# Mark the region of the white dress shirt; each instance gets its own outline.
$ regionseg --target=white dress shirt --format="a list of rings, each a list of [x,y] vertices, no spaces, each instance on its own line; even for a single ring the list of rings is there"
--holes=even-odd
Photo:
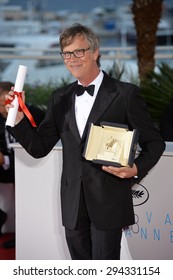
[[[84,92],[84,94],[75,97],[75,112],[76,120],[80,136],[82,137],[83,132],[88,118],[93,105],[95,100],[100,86],[102,82],[104,74],[101,70],[99,74],[96,78],[90,85],[95,85],[94,94],[93,96],[89,95],[87,91]],[[79,81],[78,84],[80,84]]]

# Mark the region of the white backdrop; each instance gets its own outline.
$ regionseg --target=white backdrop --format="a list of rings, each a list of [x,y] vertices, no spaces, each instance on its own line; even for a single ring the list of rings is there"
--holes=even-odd
[[[141,181],[139,185],[135,185],[133,189],[133,196],[135,215],[136,224],[125,231],[125,234],[131,255],[133,259],[150,259],[161,260],[168,259],[173,260],[173,152],[165,152],[158,163],[146,177]]]
[[[25,151],[19,144],[13,144],[15,151],[16,181],[16,259],[24,260],[31,259],[37,260],[70,259],[64,235],[64,229],[61,224],[60,193],[60,182],[62,159],[62,151],[60,146],[56,146],[53,150],[47,157],[40,159],[34,159],[29,155]],[[172,177],[173,151],[171,143],[161,158],[159,162],[147,176],[141,181],[140,185],[135,185],[132,192],[136,219],[136,224],[127,229],[123,233],[121,259],[173,259],[173,202]]]

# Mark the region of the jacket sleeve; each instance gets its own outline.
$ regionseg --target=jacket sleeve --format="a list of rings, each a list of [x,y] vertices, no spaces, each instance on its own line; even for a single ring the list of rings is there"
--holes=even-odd
[[[140,148],[139,155],[135,160],[135,163],[137,167],[139,180],[141,180],[154,166],[159,160],[165,149],[165,143],[162,138],[159,131],[153,121],[148,110],[145,102],[141,96],[139,88],[135,86],[131,90],[129,94],[128,102],[127,107],[127,111],[129,123],[130,126],[137,129],[139,133],[139,144]]]
[[[60,138],[58,130],[56,126],[55,113],[54,98],[52,97],[49,103],[46,115],[44,119],[41,123],[38,128],[33,128],[32,126],[26,117],[23,118],[18,124],[13,127],[7,127],[8,130],[16,139],[28,153],[32,156],[36,158],[40,158],[45,156],[51,151],[54,146],[59,140]]]

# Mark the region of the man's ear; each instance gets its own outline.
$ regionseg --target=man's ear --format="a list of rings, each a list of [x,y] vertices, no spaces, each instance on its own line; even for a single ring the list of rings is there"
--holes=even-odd
[[[93,55],[94,53],[94,60],[97,60],[99,56],[100,52],[99,53],[99,48],[98,48],[94,51]]]

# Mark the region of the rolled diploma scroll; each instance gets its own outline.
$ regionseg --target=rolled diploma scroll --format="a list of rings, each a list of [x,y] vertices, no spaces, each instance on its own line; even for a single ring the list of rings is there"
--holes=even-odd
[[[14,89],[14,91],[18,92],[22,92],[25,80],[26,73],[27,71],[27,67],[22,65],[19,65],[19,66],[16,78]],[[7,118],[6,123],[7,126],[15,127],[14,126],[19,105],[17,96],[15,94],[15,97],[11,104],[13,104],[14,107],[9,109]]]

